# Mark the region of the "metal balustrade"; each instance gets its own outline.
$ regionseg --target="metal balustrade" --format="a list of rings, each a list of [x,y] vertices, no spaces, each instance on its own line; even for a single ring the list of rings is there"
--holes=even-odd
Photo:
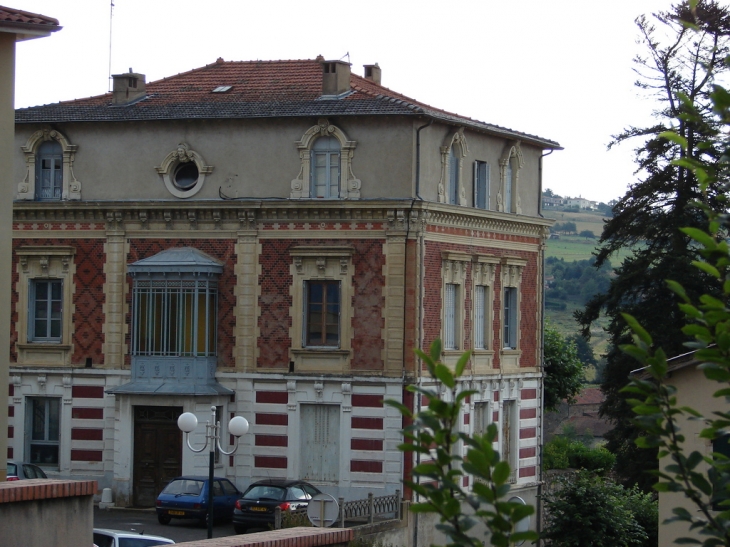
[[[375,497],[370,492],[367,499],[344,501],[344,498],[339,498],[339,515],[337,526],[344,528],[347,521],[365,522],[372,524],[376,519],[381,520],[395,519],[399,521],[402,517],[402,503],[400,489],[394,495]],[[287,516],[283,518],[281,509],[277,507],[275,511],[275,519],[274,528],[279,530],[282,526],[282,520],[293,520],[298,522],[300,518],[306,518],[307,508],[301,508],[287,512]]]

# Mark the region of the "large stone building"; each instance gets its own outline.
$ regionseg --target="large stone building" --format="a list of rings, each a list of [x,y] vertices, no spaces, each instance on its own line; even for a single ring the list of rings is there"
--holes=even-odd
[[[463,384],[475,390],[460,422],[465,431],[482,431],[493,420],[500,425],[499,449],[512,465],[514,488],[533,502],[540,477],[542,266],[549,221],[540,216],[542,154],[558,143],[432,108],[381,86],[379,65],[366,65],[364,77],[352,74],[348,63],[317,60],[216,63],[152,83],[135,72],[115,76],[112,94],[16,111],[13,230],[10,410],[11,456],[44,464],[50,475],[94,478],[114,491],[116,505],[150,505],[166,480],[180,473],[205,472],[208,459],[185,448],[175,418],[189,410],[205,421],[213,404],[224,424],[231,415],[244,415],[252,425],[235,455],[218,457],[216,473],[232,478],[240,487],[264,477],[304,477],[332,494],[350,499],[395,492],[413,464],[397,450],[403,418],[382,400],[392,399],[417,408],[420,403],[404,388],[411,383],[430,384],[412,350],[442,338],[444,362],[453,363],[466,348],[474,351]],[[202,445],[202,425],[191,440]]]

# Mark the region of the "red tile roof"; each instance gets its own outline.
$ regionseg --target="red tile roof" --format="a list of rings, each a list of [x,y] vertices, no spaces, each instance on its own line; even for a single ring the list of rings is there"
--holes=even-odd
[[[544,148],[560,148],[558,143],[539,137],[522,133],[431,107],[355,74],[351,74],[349,94],[334,97],[322,97],[322,64],[317,60],[294,60],[226,62],[219,58],[215,63],[146,84],[146,98],[128,105],[112,105],[112,94],[17,110],[15,119],[19,123],[53,123],[73,121],[114,121],[180,119],[249,118],[256,117],[375,115],[424,115],[438,120],[533,143]],[[221,93],[212,92],[218,86],[231,86],[229,90]]]
[[[576,405],[589,405],[598,404],[602,403],[605,397],[599,388],[585,388],[576,399]]]
[[[0,26],[23,25],[23,28],[28,28],[31,26],[37,26],[42,28],[43,30],[52,32],[60,29],[59,20],[39,14],[32,13],[8,7],[0,6]]]

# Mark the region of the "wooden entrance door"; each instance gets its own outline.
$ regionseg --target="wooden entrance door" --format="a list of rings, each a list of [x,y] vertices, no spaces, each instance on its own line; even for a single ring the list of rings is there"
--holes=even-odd
[[[182,407],[157,407],[135,406],[134,411],[134,459],[132,472],[133,476],[133,505],[141,507],[154,507],[157,496],[168,482],[182,473],[182,433],[177,426],[177,419],[182,412]]]

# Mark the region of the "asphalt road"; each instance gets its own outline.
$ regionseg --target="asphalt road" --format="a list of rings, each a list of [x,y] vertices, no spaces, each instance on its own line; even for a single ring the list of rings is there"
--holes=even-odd
[[[94,511],[94,528],[108,528],[127,531],[133,530],[144,533],[162,536],[172,539],[176,542],[193,541],[207,538],[207,528],[196,520],[173,519],[169,525],[159,525],[154,509],[128,509],[114,508],[102,510],[95,506]],[[235,535],[231,521],[221,521],[214,524],[213,537],[225,537]]]

